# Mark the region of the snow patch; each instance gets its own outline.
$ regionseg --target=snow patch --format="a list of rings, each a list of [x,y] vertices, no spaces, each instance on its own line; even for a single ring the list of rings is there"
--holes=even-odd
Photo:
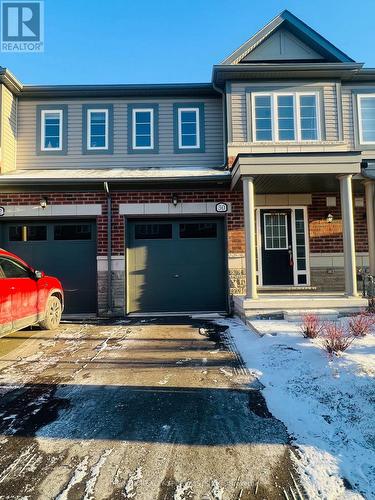
[[[140,480],[141,480],[143,476],[142,473],[142,468],[138,467],[134,472],[129,475],[128,480],[124,488],[123,494],[126,499],[130,499],[135,497],[136,495],[136,489]]]
[[[88,457],[85,457],[78,465],[70,479],[67,485],[55,498],[55,500],[68,500],[68,495],[73,486],[77,484],[83,480],[87,472],[88,461]]]
[[[310,498],[343,499],[375,498],[375,467],[374,463],[375,443],[375,429],[373,423],[375,419],[375,334],[355,340],[351,347],[339,357],[330,360],[321,347],[318,339],[311,340],[303,338],[298,324],[281,321],[254,321],[255,326],[264,336],[260,337],[250,330],[240,320],[219,320],[219,324],[228,326],[237,348],[251,373],[256,375],[264,386],[263,393],[271,413],[285,424],[294,444],[299,448],[301,457],[295,461],[304,487]],[[353,489],[348,489],[349,483]]]
[[[91,472],[90,479],[86,482],[85,494],[83,500],[94,500],[94,492],[95,486],[99,476],[101,469],[105,463],[108,457],[112,453],[113,449],[106,449],[100,457],[96,464],[92,467]]]
[[[175,491],[174,496],[174,500],[185,500],[189,498],[191,498],[193,492],[192,488],[192,484],[188,481],[187,482],[178,484]]]

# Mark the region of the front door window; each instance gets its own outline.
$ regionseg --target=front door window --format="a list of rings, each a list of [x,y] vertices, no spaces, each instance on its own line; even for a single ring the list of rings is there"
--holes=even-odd
[[[266,250],[284,250],[288,248],[287,221],[287,213],[264,213],[264,225],[265,229],[264,242]]]

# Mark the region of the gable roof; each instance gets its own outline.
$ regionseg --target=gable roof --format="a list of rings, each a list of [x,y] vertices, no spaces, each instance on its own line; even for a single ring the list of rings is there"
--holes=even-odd
[[[223,65],[231,65],[258,62],[275,62],[283,60],[288,60],[339,62],[343,63],[354,62],[351,58],[302,21],[286,9],[242,45],[221,63]],[[281,47],[288,43],[289,49],[289,55],[284,55],[281,48],[278,56],[275,52],[274,47],[277,44]],[[284,53],[288,52],[287,47]]]

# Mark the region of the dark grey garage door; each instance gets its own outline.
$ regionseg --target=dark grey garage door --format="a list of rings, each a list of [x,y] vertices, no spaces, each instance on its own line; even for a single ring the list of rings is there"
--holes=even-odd
[[[26,222],[22,221],[1,224],[1,247],[19,256],[36,269],[43,270],[47,274],[55,276],[61,280],[65,294],[65,313],[69,314],[82,313],[94,313],[97,309],[96,241],[96,224],[90,221],[70,221]]]
[[[218,219],[170,219],[136,220],[129,222],[127,227],[128,263],[128,313],[155,312],[225,311],[227,307],[227,289],[225,265],[224,221]]]

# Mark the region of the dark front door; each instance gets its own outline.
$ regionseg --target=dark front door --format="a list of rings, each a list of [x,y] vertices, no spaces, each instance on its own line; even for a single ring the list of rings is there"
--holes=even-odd
[[[92,313],[97,312],[97,284],[96,261],[96,224],[90,221],[58,220],[54,221],[40,221],[34,222],[16,221],[2,224],[0,246],[24,259],[34,269],[43,270],[46,274],[57,277],[62,283],[64,289],[65,303],[64,313],[69,314]]]
[[[128,262],[128,313],[156,312],[226,311],[227,307],[227,288],[225,266],[225,249],[224,224],[222,219],[200,219],[163,219],[137,220],[129,222],[127,226]]]
[[[260,210],[261,228],[262,265],[263,285],[294,285],[293,272],[292,238],[291,215],[291,210],[267,210]]]

